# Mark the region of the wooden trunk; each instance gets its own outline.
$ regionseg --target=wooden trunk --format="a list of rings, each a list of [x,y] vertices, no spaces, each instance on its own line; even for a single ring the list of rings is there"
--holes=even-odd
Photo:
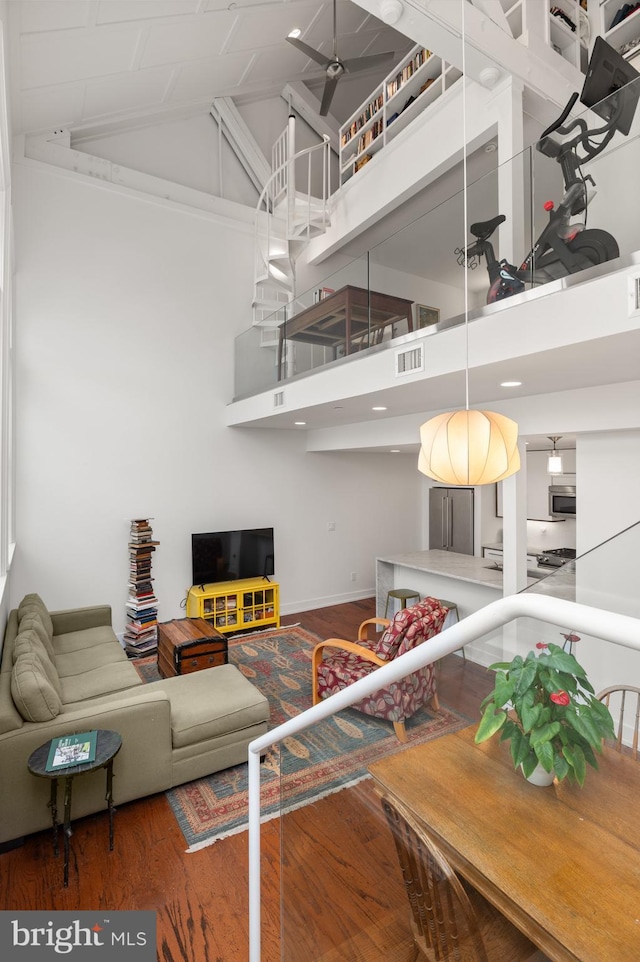
[[[192,672],[207,668],[226,664],[228,660],[227,639],[208,620],[185,618],[162,623],[158,625],[158,671],[163,678]]]

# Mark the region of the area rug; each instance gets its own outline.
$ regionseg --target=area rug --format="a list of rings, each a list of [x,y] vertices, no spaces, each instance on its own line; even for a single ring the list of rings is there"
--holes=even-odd
[[[262,821],[266,821],[356,783],[367,776],[368,765],[374,760],[403,749],[396,737],[391,723],[372,718],[350,708],[284,741],[266,756],[261,766]],[[312,705],[311,656],[318,637],[298,626],[293,626],[229,638],[229,660],[270,700],[270,730]],[[248,818],[247,767],[246,763],[169,790],[166,795],[192,853],[229,835],[246,830]],[[439,712],[424,709],[407,722],[408,745],[415,745],[457,730],[468,724],[470,720],[443,706]],[[158,679],[154,656],[133,662],[145,682]]]

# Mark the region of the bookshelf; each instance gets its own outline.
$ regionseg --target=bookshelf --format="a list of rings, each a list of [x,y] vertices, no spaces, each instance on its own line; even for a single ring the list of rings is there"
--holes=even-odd
[[[613,48],[622,53],[625,59],[633,61],[635,68],[640,70],[640,7],[634,3],[626,3],[621,0],[604,0],[600,7],[602,36]]]
[[[549,0],[549,45],[565,59],[584,73],[587,67],[589,52],[589,23],[585,9],[581,7],[580,0]]]
[[[153,533],[149,519],[131,519],[128,549],[129,553],[129,565],[128,600],[126,604],[127,623],[124,634],[125,649],[128,655],[133,658],[145,656],[154,653],[157,649],[157,606],[158,602],[153,589],[152,566],[152,555],[159,543],[153,540]]]
[[[418,44],[391,71],[340,129],[340,170],[341,184],[345,183],[387,143],[401,132],[416,116],[437,99],[462,76],[461,71]]]

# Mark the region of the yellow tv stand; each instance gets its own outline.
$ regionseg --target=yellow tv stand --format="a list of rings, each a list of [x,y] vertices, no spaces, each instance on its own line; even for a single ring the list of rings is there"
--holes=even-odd
[[[187,617],[209,619],[221,633],[269,626],[280,627],[279,606],[279,585],[262,578],[251,578],[191,587],[188,592],[186,609]]]

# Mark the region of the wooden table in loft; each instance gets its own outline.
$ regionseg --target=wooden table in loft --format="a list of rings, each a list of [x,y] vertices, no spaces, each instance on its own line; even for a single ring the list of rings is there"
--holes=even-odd
[[[334,349],[334,357],[337,347],[343,344],[345,354],[350,354],[356,348],[369,345],[366,336],[406,319],[409,332],[413,330],[412,313],[412,300],[352,286],[346,286],[299,313],[279,326],[278,367],[278,380],[282,379],[282,364],[285,340],[309,343]]]
[[[561,962],[636,962],[640,957],[640,842],[637,829],[637,811],[640,794],[640,764],[608,748],[598,757],[599,771],[588,767],[583,789],[564,781],[547,788],[532,786],[513,768],[507,744],[495,738],[476,747],[474,743],[475,726],[374,762],[369,768],[379,792],[395,796],[413,812],[459,874],[466,879],[552,959]]]

